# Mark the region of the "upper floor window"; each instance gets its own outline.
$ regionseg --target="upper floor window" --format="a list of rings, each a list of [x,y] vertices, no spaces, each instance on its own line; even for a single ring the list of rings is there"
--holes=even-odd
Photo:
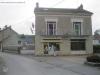
[[[73,28],[76,35],[81,35],[81,22],[73,22]]]
[[[49,21],[47,21],[47,35],[56,35],[56,22],[54,21],[55,22]]]

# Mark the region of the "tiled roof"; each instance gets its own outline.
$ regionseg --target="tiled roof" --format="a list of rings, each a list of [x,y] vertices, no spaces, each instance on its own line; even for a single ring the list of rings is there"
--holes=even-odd
[[[23,42],[27,42],[28,44],[32,44],[34,42],[35,36],[33,35],[19,35],[22,41],[23,39]]]

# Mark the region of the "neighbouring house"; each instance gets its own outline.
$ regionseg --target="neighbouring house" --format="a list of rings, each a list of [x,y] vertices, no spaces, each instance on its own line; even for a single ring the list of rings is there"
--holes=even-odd
[[[77,8],[75,9],[63,8],[45,8],[39,7],[39,5],[40,4],[36,3],[36,8],[34,9],[35,17],[35,29],[36,33],[35,38],[35,55],[46,55],[44,54],[50,55],[48,54],[53,55],[54,53],[52,52],[56,52],[56,55],[63,55],[80,54],[89,54],[93,53],[93,47],[92,40],[93,42],[92,35],[92,24],[91,17],[93,13],[84,9],[83,10],[83,5],[81,5]]]
[[[7,27],[9,26],[5,26],[0,32],[0,47],[1,51],[4,50],[17,50],[17,49],[20,45],[19,40],[20,42],[19,35],[19,34],[12,29],[11,26]]]
[[[0,47],[1,51],[7,51],[5,50],[12,51],[16,51],[17,50],[18,51],[20,47],[22,51],[23,48],[24,49],[31,50],[29,49],[33,50],[34,48],[34,42],[35,44],[34,39],[35,41],[34,35],[21,35],[19,34],[10,27],[12,26],[6,26],[1,30],[0,31]]]
[[[21,34],[23,35],[19,35],[21,40],[22,46],[23,44],[23,49],[26,50],[34,50],[35,46],[34,47],[35,43],[35,35],[27,35]]]

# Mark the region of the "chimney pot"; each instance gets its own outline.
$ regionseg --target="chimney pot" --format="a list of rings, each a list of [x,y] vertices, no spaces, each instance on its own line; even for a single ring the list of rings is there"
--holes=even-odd
[[[77,8],[81,10],[83,9],[83,4],[82,4]]]
[[[39,8],[39,3],[37,1],[36,5],[36,8]]]

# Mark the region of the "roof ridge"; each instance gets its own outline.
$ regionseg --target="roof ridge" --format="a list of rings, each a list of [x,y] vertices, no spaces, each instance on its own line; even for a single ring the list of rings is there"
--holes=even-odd
[[[74,8],[45,8],[39,7],[41,8],[36,8],[35,7],[34,12],[43,12],[41,13],[46,12],[55,12],[60,13],[58,12],[63,13],[82,13],[90,15],[94,14],[93,13],[89,11],[84,9]]]

